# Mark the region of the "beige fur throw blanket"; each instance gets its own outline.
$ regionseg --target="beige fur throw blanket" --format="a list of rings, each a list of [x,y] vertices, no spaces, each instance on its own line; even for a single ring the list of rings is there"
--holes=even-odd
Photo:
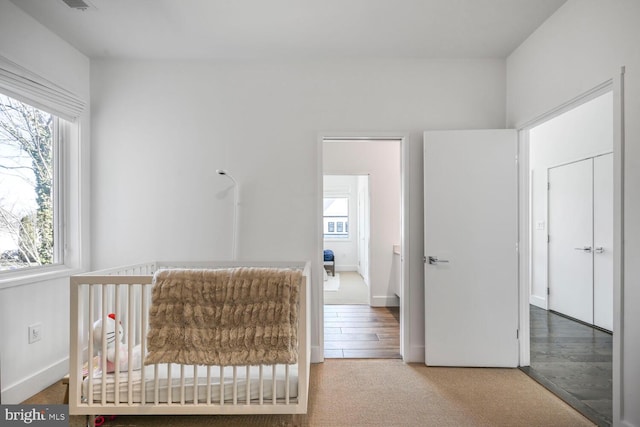
[[[300,286],[302,281],[302,272],[298,270],[248,267],[225,269],[179,269],[158,271],[154,274],[147,340],[148,353],[145,358],[145,365],[160,363],[173,363],[205,365],[226,365],[291,364],[297,362],[297,330]]]

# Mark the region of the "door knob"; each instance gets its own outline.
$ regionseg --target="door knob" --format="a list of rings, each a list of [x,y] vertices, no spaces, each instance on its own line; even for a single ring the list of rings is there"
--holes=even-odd
[[[605,251],[604,247],[596,247],[595,249],[595,253],[599,253],[600,254],[605,252]]]
[[[428,256],[428,260],[429,264],[433,265],[437,265],[439,263],[447,263],[450,261],[448,260],[437,259],[439,258],[435,256]]]
[[[592,251],[592,247],[590,246],[585,246],[581,248],[573,248],[576,250],[585,251],[583,252],[591,253]]]

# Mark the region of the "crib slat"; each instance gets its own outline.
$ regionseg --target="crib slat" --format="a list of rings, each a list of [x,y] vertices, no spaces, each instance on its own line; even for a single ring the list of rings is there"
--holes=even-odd
[[[199,380],[197,370],[197,365],[193,365],[193,400],[192,404],[197,405],[199,400],[198,395],[198,386]]]
[[[285,404],[289,404],[289,398],[290,394],[289,385],[289,364],[285,365]]]
[[[94,382],[93,384],[94,376],[94,368],[93,364],[94,360],[93,353],[94,355],[94,331],[93,326],[95,297],[94,296],[94,285],[88,285],[89,298],[88,315],[88,319],[87,326],[89,330],[88,357],[88,389],[87,393],[89,397],[87,399],[89,406],[93,406],[94,402]],[[82,378],[81,374],[78,378]],[[82,396],[78,396],[79,399]]]
[[[263,406],[264,400],[264,372],[263,365],[259,365],[259,404]]]
[[[145,286],[144,283],[141,287],[141,310],[140,314],[141,322],[141,337],[146,337],[146,319],[145,314],[147,310],[147,295],[145,291]],[[146,376],[145,365],[141,359],[141,401],[144,405],[146,402]],[[146,355],[146,340],[143,338],[141,338],[141,355]]]
[[[114,285],[115,289],[115,308],[114,312],[115,316],[115,343],[114,376],[114,384],[115,388],[114,393],[114,402],[117,407],[120,402],[120,357],[119,353],[121,341],[120,340],[118,325],[120,324],[120,298],[119,285]],[[104,322],[103,324],[105,327],[106,325]]]
[[[185,365],[180,365],[180,404],[183,405],[185,404]]]
[[[233,405],[237,405],[237,384],[237,366],[233,366]]]
[[[223,406],[225,402],[225,396],[224,391],[225,386],[224,375],[224,367],[221,365],[219,368],[219,374],[220,382],[219,380],[220,394],[219,399],[221,407],[222,406]]]
[[[246,366],[246,404],[248,405],[250,404],[251,394],[251,381],[250,370],[250,366]]]
[[[172,384],[171,365],[169,362],[167,365],[167,403],[170,404],[172,403],[172,388],[170,385]]]
[[[102,291],[102,314],[101,312],[103,328],[102,326],[102,330],[101,345],[100,349],[101,353],[101,397],[102,405],[106,405],[106,382],[107,360],[107,355],[106,351],[102,351],[107,348],[106,339],[106,328],[103,326],[106,324],[107,300],[107,291],[106,286],[102,285],[101,287]]]
[[[154,401],[155,405],[159,405],[159,366],[157,363],[154,367]]]
[[[128,287],[128,306],[127,321],[128,331],[127,335],[128,355],[128,388],[127,386],[128,394],[128,404],[133,405],[133,368],[132,364],[133,360],[134,338],[134,318],[135,314],[134,307],[134,286],[132,285]]]
[[[211,395],[211,366],[207,366],[207,378],[206,382],[207,386],[207,395],[206,399],[207,405],[210,405],[212,396]]]
[[[277,402],[277,396],[276,387],[277,383],[276,370],[276,365],[272,365],[272,403],[274,406]]]

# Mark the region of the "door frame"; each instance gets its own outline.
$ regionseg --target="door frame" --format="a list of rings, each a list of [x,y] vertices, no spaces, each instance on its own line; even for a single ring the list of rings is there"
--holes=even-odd
[[[520,366],[530,366],[530,322],[529,310],[530,282],[530,258],[531,254],[529,228],[531,218],[530,209],[529,136],[529,129],[578,106],[609,91],[613,92],[613,126],[614,190],[613,237],[614,241],[613,306],[614,327],[613,344],[613,372],[612,376],[613,386],[613,423],[617,426],[622,416],[623,376],[621,360],[622,350],[621,338],[624,326],[623,306],[624,284],[623,268],[624,264],[624,158],[625,154],[624,113],[624,78],[625,70],[623,66],[614,77],[552,110],[533,119],[517,125],[518,134],[519,228],[519,311],[520,335]]]
[[[323,144],[325,140],[397,140],[400,144],[400,175],[401,187],[400,191],[401,227],[401,269],[400,290],[402,297],[400,301],[400,354],[405,362],[413,361],[415,358],[411,351],[411,329],[417,325],[411,325],[411,311],[410,306],[411,290],[409,284],[410,261],[409,222],[409,132],[331,132],[318,132],[317,149],[317,206],[316,253],[321,254],[323,248],[322,225],[323,187]],[[322,286],[314,286],[312,294],[312,316],[315,309],[316,326],[312,328],[318,338],[318,346],[312,346],[311,362],[316,363],[324,361],[324,316]],[[323,283],[322,268],[318,261],[318,267],[314,275],[315,283]]]

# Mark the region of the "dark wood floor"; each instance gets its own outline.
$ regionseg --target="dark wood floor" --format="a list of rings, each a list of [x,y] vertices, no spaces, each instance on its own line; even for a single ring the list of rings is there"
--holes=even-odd
[[[530,315],[531,335],[531,366],[522,369],[599,426],[609,426],[612,422],[612,335],[594,328],[531,305]]]
[[[399,350],[399,307],[371,307],[367,305],[324,305],[324,358],[401,358]]]

